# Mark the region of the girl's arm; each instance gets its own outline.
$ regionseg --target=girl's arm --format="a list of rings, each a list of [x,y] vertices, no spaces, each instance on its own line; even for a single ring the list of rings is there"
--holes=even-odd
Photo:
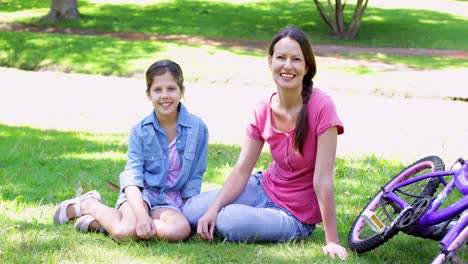
[[[156,235],[156,228],[149,214],[149,209],[143,200],[140,188],[143,188],[143,172],[144,168],[143,149],[143,142],[140,136],[141,132],[136,131],[137,127],[133,127],[130,133],[128,147],[128,155],[126,165],[124,171],[119,175],[121,189],[126,195],[126,197],[131,208],[137,219],[136,226],[136,230],[137,236],[143,239],[148,239],[155,235]]]
[[[255,166],[263,147],[264,142],[255,140],[247,136],[242,147],[239,157],[236,164],[228,178],[226,180],[223,186],[215,200],[204,215],[199,220],[197,228],[197,232],[200,237],[206,240],[212,240],[214,232],[217,215],[220,209],[234,200],[238,197],[245,187]]]
[[[126,164],[124,169],[119,176],[120,186],[120,191],[124,192],[127,186],[135,186],[142,187],[144,186],[143,181],[144,159],[143,158],[143,143],[142,138],[138,135],[142,132],[137,131],[137,127],[133,127],[130,132],[128,143],[127,159]]]
[[[125,190],[126,197],[131,208],[137,219],[136,224],[136,232],[138,237],[144,239],[149,239],[157,234],[156,228],[153,220],[149,214],[149,209],[142,197],[141,191],[140,191],[139,187],[135,186],[128,186]]]
[[[325,254],[329,254],[333,258],[336,256],[343,260],[348,256],[345,248],[340,245],[338,233],[337,229],[334,187],[333,179],[336,154],[337,138],[337,127],[331,127],[321,135],[318,138],[316,160],[314,175],[314,189],[317,195],[318,200],[323,220],[323,224],[325,233],[325,239],[327,244],[323,249]]]

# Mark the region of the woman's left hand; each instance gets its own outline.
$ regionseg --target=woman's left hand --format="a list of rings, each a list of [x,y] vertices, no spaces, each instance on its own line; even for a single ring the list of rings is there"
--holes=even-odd
[[[342,260],[343,260],[347,259],[348,255],[348,254],[345,248],[339,244],[337,243],[331,242],[322,248],[325,255],[330,255],[331,258],[334,259],[336,255],[337,256]]]

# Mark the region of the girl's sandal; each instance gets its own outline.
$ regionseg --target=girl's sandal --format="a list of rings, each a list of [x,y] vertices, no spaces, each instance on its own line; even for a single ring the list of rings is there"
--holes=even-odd
[[[90,229],[90,226],[93,221],[97,221],[95,218],[90,215],[84,215],[80,217],[79,217],[75,224],[75,228],[77,231],[84,232],[102,232],[101,229],[102,229],[98,222],[98,228],[96,228]]]
[[[83,188],[79,187],[76,193],[76,197],[71,199],[66,200],[60,203],[57,207],[53,217],[54,223],[58,224],[62,224],[66,223],[71,220],[73,220],[67,217],[67,210],[68,206],[73,206],[73,207],[75,211],[75,217],[80,217],[81,215],[80,203],[85,200],[89,198],[93,198],[98,200],[99,202],[101,201],[101,197],[99,193],[95,190],[89,192],[82,195],[82,189]]]

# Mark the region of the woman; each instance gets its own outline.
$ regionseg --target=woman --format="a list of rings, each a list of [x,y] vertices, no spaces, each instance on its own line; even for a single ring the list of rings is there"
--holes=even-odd
[[[316,63],[310,44],[303,32],[293,27],[288,27],[279,32],[273,39],[270,46],[268,61],[277,90],[258,106],[248,127],[246,138],[236,165],[221,189],[197,195],[191,198],[184,207],[183,212],[200,237],[206,240],[212,240],[215,230],[226,241],[284,241],[305,238],[312,233],[317,223],[323,221],[326,243],[322,251],[332,257],[347,258],[346,249],[340,245],[337,230],[333,180],[337,141],[337,135],[343,133],[343,126],[337,115],[333,101],[322,91],[313,87],[312,79],[316,72]],[[265,171],[251,174],[262,150],[264,142],[268,142],[274,162]]]

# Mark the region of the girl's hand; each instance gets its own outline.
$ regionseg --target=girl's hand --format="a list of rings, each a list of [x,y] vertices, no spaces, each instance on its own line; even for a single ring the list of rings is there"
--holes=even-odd
[[[348,255],[346,249],[339,244],[337,243],[331,242],[322,248],[323,250],[324,255],[330,255],[331,258],[334,259],[336,255],[337,256],[342,260],[343,260],[347,259]]]
[[[138,218],[137,219],[136,228],[136,232],[137,236],[141,239],[149,239],[156,235],[157,234],[156,227],[153,220],[150,216],[146,215],[145,215]]]
[[[201,238],[205,240],[212,241],[214,236],[215,224],[216,226],[217,212],[214,210],[209,210],[199,219],[197,227],[197,233]]]

